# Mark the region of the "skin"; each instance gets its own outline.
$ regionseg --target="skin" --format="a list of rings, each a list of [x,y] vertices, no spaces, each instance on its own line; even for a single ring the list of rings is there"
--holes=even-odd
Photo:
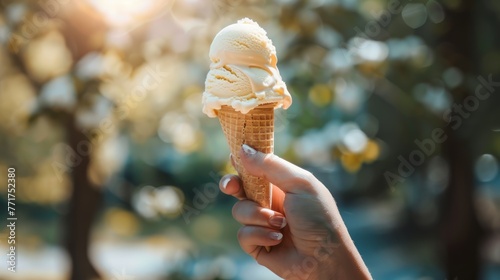
[[[247,200],[240,179],[237,175],[227,175],[222,178],[219,184],[221,191],[238,199],[232,210],[233,216],[242,226],[238,233],[238,238],[241,248],[261,265],[265,266],[282,278],[289,280],[322,279],[372,279],[349,234],[331,194],[325,186],[309,172],[273,154],[265,154],[258,152],[243,144],[240,154],[245,169],[252,175],[264,177],[272,184],[272,209],[261,208],[257,203]],[[264,248],[270,246],[269,252]]]

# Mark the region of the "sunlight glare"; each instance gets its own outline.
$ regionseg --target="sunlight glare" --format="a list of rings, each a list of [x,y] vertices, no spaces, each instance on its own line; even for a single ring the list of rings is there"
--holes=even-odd
[[[98,11],[104,15],[110,24],[120,26],[131,24],[135,21],[140,20],[148,16],[148,14],[153,12],[159,1],[157,0],[144,0],[140,1],[132,0],[88,0],[91,5]]]

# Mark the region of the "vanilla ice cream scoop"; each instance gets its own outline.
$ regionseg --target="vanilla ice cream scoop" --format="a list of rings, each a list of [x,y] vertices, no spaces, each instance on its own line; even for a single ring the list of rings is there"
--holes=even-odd
[[[244,114],[262,104],[275,104],[275,109],[280,107],[287,109],[292,103],[291,97],[280,75],[277,65],[276,49],[262,28],[255,22],[245,17],[236,23],[228,26],[221,30],[215,37],[211,45],[209,55],[211,61],[210,70],[206,78],[203,96],[203,112],[210,117],[216,117],[219,109],[225,105],[230,106],[235,110]]]

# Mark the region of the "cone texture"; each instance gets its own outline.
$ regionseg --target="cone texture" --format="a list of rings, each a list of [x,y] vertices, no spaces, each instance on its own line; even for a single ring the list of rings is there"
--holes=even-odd
[[[269,182],[263,178],[250,175],[246,171],[242,166],[239,154],[242,145],[246,144],[259,151],[265,153],[273,153],[274,147],[274,104],[264,104],[257,107],[246,114],[236,111],[231,106],[223,106],[218,112],[218,117],[227,140],[236,165],[235,167],[239,175],[243,182],[243,185],[247,198],[259,203],[262,207],[271,208],[271,186]]]

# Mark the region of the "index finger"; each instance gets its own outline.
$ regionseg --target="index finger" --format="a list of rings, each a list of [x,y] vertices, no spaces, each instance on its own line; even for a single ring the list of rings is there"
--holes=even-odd
[[[301,168],[273,154],[265,154],[257,151],[244,143],[239,154],[243,165],[247,172],[254,176],[263,177],[273,184],[287,193],[297,193],[310,192],[315,189],[319,181],[308,171]]]

